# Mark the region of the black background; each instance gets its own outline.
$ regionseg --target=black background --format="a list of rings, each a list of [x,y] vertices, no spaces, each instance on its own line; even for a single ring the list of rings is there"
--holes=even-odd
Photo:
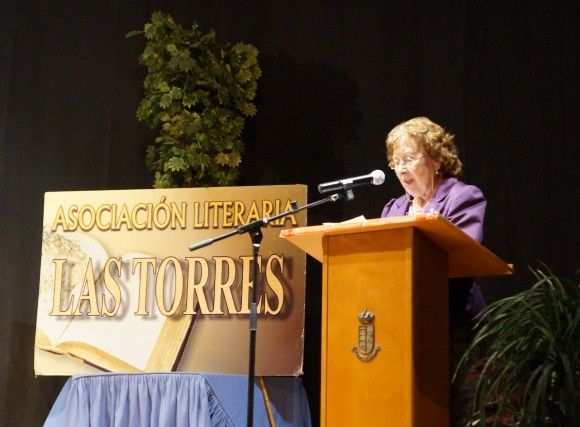
[[[543,260],[558,274],[570,277],[579,266],[578,186],[579,182],[578,1],[377,1],[345,0],[332,2],[298,1],[91,1],[85,2],[0,0],[0,425],[41,425],[66,378],[33,377],[33,349],[40,259],[43,197],[45,191],[148,188],[153,181],[144,164],[144,148],[151,135],[134,117],[142,92],[144,70],[136,61],[145,44],[142,38],[125,39],[126,32],[142,28],[153,10],[165,11],[186,27],[196,20],[205,32],[213,27],[222,41],[253,43],[258,49],[263,74],[259,82],[256,117],[248,121],[244,137],[246,148],[240,185],[308,183],[313,201],[317,183],[365,173],[378,168],[387,171],[387,182],[381,187],[358,189],[355,201],[320,208],[309,213],[310,225],[362,215],[378,217],[384,202],[402,191],[385,164],[384,136],[396,123],[423,114],[454,132],[464,165],[464,180],[479,186],[488,198],[485,245],[517,268],[514,277],[485,280],[484,291],[489,301],[514,293],[531,283],[527,268]],[[305,383],[315,424],[318,419],[319,368],[320,266],[309,258],[306,317]]]

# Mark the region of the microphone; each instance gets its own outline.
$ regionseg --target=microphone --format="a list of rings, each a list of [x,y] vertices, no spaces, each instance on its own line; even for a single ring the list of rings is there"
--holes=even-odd
[[[373,170],[370,174],[349,178],[339,180],[320,184],[318,186],[318,190],[320,194],[350,189],[357,186],[371,185],[380,185],[384,183],[385,179],[385,173],[381,170]]]

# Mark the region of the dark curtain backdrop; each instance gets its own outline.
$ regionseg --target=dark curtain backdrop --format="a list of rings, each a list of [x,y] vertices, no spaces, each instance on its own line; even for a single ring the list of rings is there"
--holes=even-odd
[[[258,116],[248,121],[244,138],[247,145],[241,185],[308,183],[313,201],[317,183],[386,168],[383,144],[385,133],[397,123],[416,115],[427,115],[455,133],[465,166],[464,180],[480,186],[488,198],[485,244],[517,269],[514,277],[487,280],[484,290],[489,300],[514,293],[531,283],[527,267],[543,260],[561,275],[571,276],[579,266],[579,182],[578,1],[375,1],[345,0],[333,2],[293,1],[99,1],[85,2],[0,0],[0,334],[0,425],[36,426],[42,423],[65,379],[33,376],[33,348],[40,258],[43,197],[45,191],[150,188],[152,179],[144,164],[144,147],[151,135],[134,117],[141,96],[144,71],[136,62],[145,42],[138,38],[125,39],[126,32],[141,28],[154,10],[163,10],[187,27],[195,19],[205,31],[213,27],[221,40],[251,42],[259,48],[263,77],[259,80]],[[304,379],[316,424],[318,418],[319,368],[320,266],[309,260],[308,271],[305,366]],[[390,172],[385,186],[358,190],[354,201],[310,211],[309,224],[358,216],[377,217],[386,200],[402,192]]]

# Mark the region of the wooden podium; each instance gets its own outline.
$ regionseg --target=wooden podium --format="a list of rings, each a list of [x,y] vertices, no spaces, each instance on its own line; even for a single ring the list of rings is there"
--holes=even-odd
[[[281,235],[323,263],[321,370],[321,426],[449,426],[449,387],[448,278],[511,274],[511,267],[438,214],[423,215],[374,219],[360,222],[317,226],[284,230]]]

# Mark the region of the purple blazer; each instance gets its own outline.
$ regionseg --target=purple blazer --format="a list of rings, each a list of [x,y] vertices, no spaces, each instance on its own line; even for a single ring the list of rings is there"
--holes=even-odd
[[[486,200],[481,191],[475,186],[466,184],[454,178],[444,178],[436,193],[423,209],[426,212],[434,211],[442,215],[472,238],[481,243],[483,236],[483,224],[486,206]],[[450,308],[452,313],[463,308],[472,315],[479,313],[485,306],[485,301],[478,284],[474,282],[468,295],[461,288],[465,289],[465,285],[451,286]],[[406,194],[398,198],[390,200],[383,209],[381,217],[396,216],[402,216],[408,214],[411,202]]]
[[[486,200],[480,190],[476,187],[472,185],[468,185],[454,178],[444,178],[441,184],[432,198],[423,209],[426,212],[434,211],[440,214],[457,226],[463,231],[477,241],[481,243],[483,236],[483,223],[486,205]],[[406,194],[398,198],[390,200],[383,209],[381,217],[396,216],[406,215],[410,207],[410,201]]]

